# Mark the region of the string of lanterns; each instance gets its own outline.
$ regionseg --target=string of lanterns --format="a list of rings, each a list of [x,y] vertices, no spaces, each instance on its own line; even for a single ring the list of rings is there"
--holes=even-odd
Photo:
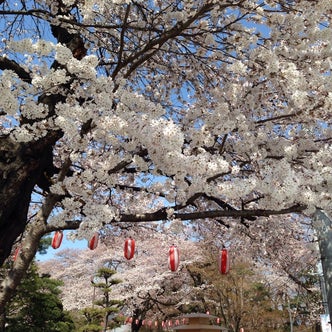
[[[151,328],[158,328],[158,326],[161,326],[165,330],[169,328],[172,330],[172,328],[177,326],[184,325],[188,325],[188,319],[184,318],[183,319],[169,320],[162,321],[154,320],[156,321],[148,320],[144,320],[142,321],[142,325]],[[221,325],[222,323],[222,319],[218,317],[217,316],[212,323],[216,325]],[[125,324],[131,324],[133,320],[132,317],[128,317],[125,322]],[[240,332],[244,332],[244,328],[241,327],[239,331]],[[139,320],[136,319],[136,324],[139,324]]]
[[[152,328],[153,327],[157,328],[158,326],[167,329],[168,327],[172,328],[171,327],[183,325],[188,325],[189,323],[189,319],[187,318],[175,318],[177,319],[162,320],[164,321],[156,320],[145,320],[147,319],[142,320],[142,325],[145,326]],[[222,319],[218,317],[212,316],[211,317],[210,322],[214,325],[218,325],[222,324]],[[125,320],[125,324],[132,324],[133,320],[133,318],[128,316]],[[139,320],[137,318],[134,322],[138,325],[139,324]],[[243,327],[242,329],[241,327],[240,332],[244,332],[244,331]]]
[[[173,272],[177,271],[180,261],[180,252],[176,245],[173,244],[169,249],[168,254],[168,265],[169,269]],[[219,253],[218,262],[218,269],[221,274],[228,274],[230,267],[230,262],[228,249],[222,248]],[[124,256],[127,260],[131,260],[134,257],[136,244],[134,239],[130,237],[125,240],[124,247]],[[63,238],[63,231],[56,231],[53,237],[51,247],[57,250],[60,246]],[[99,233],[95,232],[88,242],[88,248],[93,251],[98,246],[99,238]],[[17,252],[15,258],[16,260]]]

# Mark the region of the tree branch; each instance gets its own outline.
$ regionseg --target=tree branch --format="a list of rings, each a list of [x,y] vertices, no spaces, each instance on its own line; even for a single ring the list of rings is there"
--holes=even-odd
[[[19,78],[26,82],[31,83],[31,80],[30,73],[28,72],[24,69],[16,62],[13,60],[11,60],[4,56],[1,56],[0,59],[0,70],[11,70],[17,74]]]
[[[304,211],[307,207],[306,206],[297,204],[285,209],[277,210],[264,209],[246,210],[213,210],[183,213],[179,212],[176,212],[173,214],[173,218],[184,220],[192,220],[223,217],[239,218],[268,217],[274,215],[280,215],[294,213],[300,213]],[[139,214],[122,214],[120,217],[119,222],[147,222],[165,220],[168,218],[166,208],[163,208],[155,212]]]
[[[184,22],[178,23],[170,29],[162,34],[159,38],[151,39],[142,49],[126,59],[121,67],[123,67],[131,63],[131,65],[127,72],[124,75],[125,78],[129,77],[133,71],[135,71],[137,67],[146,61],[154,55],[160,48],[164,44],[169,40],[178,36],[185,30],[190,27],[191,24],[200,17],[201,17],[208,12],[213,8],[214,4],[208,3],[200,8],[196,13],[196,14],[190,17]]]
[[[32,9],[28,10],[0,10],[0,15],[7,15],[20,16],[18,15],[25,16],[34,16],[40,18],[42,18],[43,15],[48,16],[52,16],[51,13],[45,10],[39,9]],[[1,1],[0,3],[1,5]]]

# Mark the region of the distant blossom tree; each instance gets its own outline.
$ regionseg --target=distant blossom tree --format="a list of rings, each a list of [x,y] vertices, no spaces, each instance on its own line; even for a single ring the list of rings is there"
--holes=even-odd
[[[148,328],[148,322],[152,323],[175,319],[185,313],[196,312],[209,312],[220,317],[222,323],[236,330],[243,325],[264,331],[266,327],[260,318],[266,315],[272,324],[278,324],[277,316],[287,314],[288,301],[305,304],[310,314],[306,314],[304,318],[306,322],[318,322],[321,309],[321,302],[318,284],[306,282],[310,279],[302,272],[308,267],[314,271],[317,257],[312,251],[313,244],[304,241],[300,233],[296,233],[295,222],[284,223],[285,238],[280,249],[276,253],[273,245],[262,247],[254,244],[268,233],[268,243],[273,243],[278,240],[280,220],[272,217],[268,222],[262,218],[254,223],[256,227],[269,227],[275,231],[269,233],[263,230],[261,234],[252,230],[253,239],[248,234],[248,229],[244,226],[232,236],[223,234],[226,228],[218,223],[213,224],[199,223],[204,229],[198,229],[201,236],[196,242],[186,238],[185,233],[179,234],[173,229],[173,235],[142,229],[135,236],[132,232],[125,234],[136,239],[136,251],[134,257],[128,261],[123,254],[124,239],[105,235],[104,242],[93,251],[89,249],[78,251],[68,249],[60,250],[55,259],[39,263],[40,269],[45,273],[50,273],[52,277],[64,281],[62,300],[66,309],[72,312],[90,306],[95,297],[91,285],[91,272],[96,270],[101,266],[107,265],[116,267],[117,273],[113,276],[124,281],[112,287],[111,297],[123,300],[124,306],[121,311],[127,321],[131,318],[131,322],[139,327],[143,320]],[[246,302],[251,302],[249,293],[255,293],[254,282],[261,282],[269,294],[268,305],[258,304],[260,315],[254,319],[255,326],[249,320],[254,317],[248,312],[249,308],[243,308],[234,303],[233,295],[239,301],[245,279],[248,292]],[[222,276],[218,271],[218,250],[227,243],[230,260],[230,273]],[[180,251],[180,264],[177,272],[171,272],[167,265],[168,251],[170,244],[176,244]],[[270,316],[270,307],[274,304],[275,313]],[[293,237],[286,232],[295,232]],[[254,311],[253,304],[247,304]],[[285,311],[278,311],[282,306]],[[228,312],[221,312],[222,307]]]
[[[101,296],[98,287],[94,290],[91,286],[91,280],[99,268],[103,266],[109,266],[117,269],[114,278],[123,280],[119,284],[113,285],[111,294],[112,298],[120,300],[124,303],[124,307],[121,311],[127,318],[132,317],[135,311],[141,319],[153,319],[160,318],[161,309],[165,310],[165,307],[172,307],[173,312],[178,313],[176,307],[186,296],[191,291],[188,287],[189,277],[186,273],[186,265],[202,259],[199,247],[191,242],[158,233],[150,234],[143,230],[135,237],[137,249],[133,258],[128,261],[123,254],[123,238],[110,238],[93,251],[89,250],[74,251],[69,249],[61,250],[55,259],[39,263],[40,269],[45,273],[50,273],[52,277],[63,281],[64,285],[62,289],[63,293],[62,301],[66,310],[75,310],[90,307],[96,298]],[[168,266],[168,249],[171,244],[176,244],[180,251],[180,264],[177,272],[171,272]]]
[[[123,230],[139,227],[139,222],[151,222],[157,232],[171,224],[188,227],[189,221],[200,220],[210,224],[226,216],[238,222],[227,225],[233,233],[243,224],[249,227],[262,217],[294,214],[310,216],[317,207],[331,212],[332,178],[331,123],[332,95],[331,82],[331,28],[332,2],[327,0],[294,1],[286,0],[267,1],[255,0],[129,1],[45,0],[11,1],[1,0],[0,5],[1,24],[0,89],[0,265],[10,256],[19,240],[21,249],[12,269],[2,281],[0,289],[0,313],[18,285],[34,256],[42,236],[56,230],[68,229],[77,230],[73,238],[89,238],[94,232],[106,228],[118,236]]]

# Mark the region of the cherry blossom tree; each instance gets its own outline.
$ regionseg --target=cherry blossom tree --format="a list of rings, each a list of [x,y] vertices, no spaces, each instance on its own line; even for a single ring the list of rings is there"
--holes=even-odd
[[[78,251],[68,249],[60,250],[54,259],[38,263],[42,272],[51,274],[53,278],[64,281],[62,297],[64,307],[68,310],[76,310],[91,306],[97,295],[98,289],[94,288],[91,282],[100,268],[107,266],[117,271],[113,278],[120,279],[122,283],[112,286],[111,297],[125,302],[125,309],[121,312],[127,317],[132,316],[135,310],[140,312],[143,316],[151,319],[160,318],[160,308],[175,307],[191,292],[189,285],[190,276],[186,274],[186,265],[202,260],[202,253],[198,245],[190,241],[173,237],[168,234],[154,233],[143,231],[136,235],[136,249],[134,257],[128,261],[125,257],[123,249],[124,239],[116,237],[106,239],[94,250],[87,249]],[[174,244],[180,249],[180,264],[177,272],[171,272],[168,266],[168,253],[169,247]]]
[[[7,302],[35,254],[42,236],[56,230],[68,229],[77,230],[71,238],[88,238],[95,232],[106,228],[118,236],[123,230],[150,222],[159,232],[165,227],[189,227],[191,221],[200,220],[209,223],[224,217],[233,218],[237,226],[275,215],[295,214],[309,216],[318,208],[330,211],[332,174],[331,165],[331,25],[332,5],[330,1],[250,0],[135,1],[123,0],[23,0],[14,2],[2,0],[0,10],[2,20],[0,68],[1,72],[0,126],[1,130],[0,159],[0,265],[8,258],[18,244],[21,249],[11,271],[2,282],[0,290],[0,309]]]
[[[277,218],[261,219],[248,227],[244,226],[232,235],[230,231],[223,234],[227,228],[219,223],[201,223],[205,230],[200,229],[194,243],[185,233],[177,234],[174,228],[167,233],[152,232],[148,229],[141,229],[138,234],[133,234],[132,230],[125,236],[131,236],[136,239],[136,251],[132,260],[125,260],[123,249],[124,239],[119,237],[105,236],[101,244],[94,250],[75,251],[68,249],[60,250],[57,254],[57,259],[39,263],[41,271],[63,281],[62,300],[66,309],[73,312],[90,306],[98,295],[91,282],[97,270],[102,266],[110,266],[118,271],[114,276],[124,281],[113,287],[111,295],[113,299],[121,299],[125,305],[122,313],[126,318],[133,317],[132,322],[143,320],[147,323],[175,319],[183,314],[197,310],[204,312],[208,311],[222,319],[223,324],[238,326],[242,320],[247,327],[251,316],[246,309],[239,306],[230,293],[241,294],[242,288],[240,280],[246,280],[248,289],[254,293],[253,282],[260,282],[269,292],[268,304],[274,308],[276,316],[270,317],[271,324],[278,324],[277,315],[287,313],[288,301],[306,303],[308,313],[305,317],[307,322],[318,322],[322,308],[318,283],[308,282],[310,275],[306,277],[304,273],[309,270],[315,271],[317,259],[313,244],[305,230],[300,233],[295,220],[290,220],[281,224]],[[220,275],[217,262],[218,250],[224,245],[228,245],[230,256],[230,271],[228,275]],[[167,253],[171,244],[176,244],[180,251],[180,266],[176,272],[171,272],[167,265]],[[272,244],[280,239],[278,233],[284,229],[284,240],[282,246]],[[269,246],[257,245],[267,233]],[[232,319],[220,310],[226,307],[228,313],[235,313]],[[254,322],[263,330],[265,325],[258,319]],[[267,226],[275,231],[258,230]],[[286,308],[284,312],[279,311],[281,307]],[[229,287],[229,293],[224,290]]]

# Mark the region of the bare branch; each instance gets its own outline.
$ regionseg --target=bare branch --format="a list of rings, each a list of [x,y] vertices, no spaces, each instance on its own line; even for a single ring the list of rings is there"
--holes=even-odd
[[[267,217],[275,215],[280,215],[294,213],[300,213],[304,211],[307,207],[303,205],[295,205],[288,208],[277,210],[264,209],[246,210],[214,210],[191,212],[178,212],[174,213],[173,217],[177,219],[186,220],[192,220],[212,218],[225,217],[240,218],[263,217]],[[163,208],[155,212],[150,213],[138,214],[125,214],[121,215],[119,222],[144,222],[165,220],[168,218],[167,213],[167,209]]]
[[[29,72],[28,72],[24,69],[16,62],[13,60],[8,59],[7,57],[1,56],[0,59],[0,70],[11,70],[16,73],[19,77],[20,78],[24,81],[31,83],[31,77]]]

